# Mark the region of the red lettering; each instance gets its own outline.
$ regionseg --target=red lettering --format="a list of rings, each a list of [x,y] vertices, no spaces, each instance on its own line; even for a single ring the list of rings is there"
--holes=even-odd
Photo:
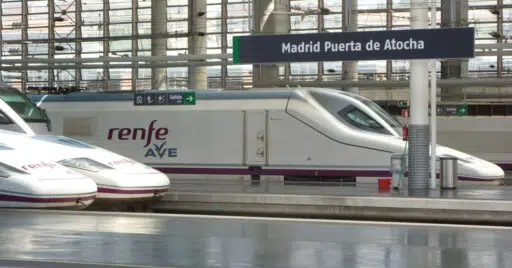
[[[145,139],[146,131],[144,128],[134,128],[132,138],[133,140],[137,140],[137,134],[140,130],[141,133],[141,135],[140,139],[143,140]]]
[[[155,123],[156,125],[157,120],[152,120],[147,128],[110,128],[108,131],[107,139],[112,141],[116,136],[118,140],[141,140],[146,141],[144,147],[148,147],[151,143],[153,138],[157,140],[165,140],[165,139],[169,132],[169,129],[164,127],[159,128],[155,128]],[[117,130],[117,135],[115,134]]]
[[[40,163],[34,164],[30,164],[22,166],[23,169],[26,170],[32,169],[45,168],[50,168],[52,169],[57,166],[57,165],[49,163],[42,162]]]
[[[125,164],[129,163],[130,164],[134,164],[135,162],[135,161],[127,159],[123,159],[119,160],[115,160],[108,163],[110,165],[114,165]]]
[[[108,135],[108,140],[111,140],[115,131],[115,130],[119,130],[119,128],[113,128],[109,130]]]
[[[119,131],[118,138],[121,140],[128,140],[131,132],[131,129],[127,128],[121,128]]]
[[[155,137],[158,140],[164,140],[166,135],[168,134],[168,129],[166,128],[158,128],[156,132]]]

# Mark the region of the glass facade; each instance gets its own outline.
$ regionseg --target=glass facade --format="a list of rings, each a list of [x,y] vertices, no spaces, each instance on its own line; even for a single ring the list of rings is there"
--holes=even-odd
[[[2,64],[2,80],[22,90],[30,86],[75,86],[86,87],[92,90],[134,90],[151,89],[151,68],[126,68],[125,63],[103,63],[100,59],[110,57],[151,56],[151,0],[2,0],[0,8],[1,50],[1,60],[14,59],[20,60],[19,64]],[[207,54],[232,53],[232,36],[251,34],[253,29],[253,0],[207,0]],[[476,44],[487,44],[506,43],[512,33],[512,0],[468,0],[467,25],[476,28]],[[342,32],[342,0],[287,0],[290,4],[290,33],[321,32]],[[409,28],[409,0],[358,0],[358,25],[359,31]],[[171,34],[167,39],[167,55],[180,55],[188,53],[189,37],[188,0],[162,0],[167,2],[167,31]],[[252,65],[223,65],[219,60],[219,66],[208,66],[208,87],[213,88],[239,88],[252,82]],[[407,79],[409,69],[408,60],[389,61],[362,61],[358,63],[359,80]],[[507,55],[498,55],[495,50],[493,54],[478,56],[468,61],[468,77],[505,77],[511,75],[512,57]],[[293,80],[328,80],[339,79],[341,72],[341,62],[291,63],[286,78]],[[168,88],[187,88],[188,68],[184,66],[167,67]],[[81,58],[98,59],[98,62],[90,62],[67,67],[61,63],[56,67],[49,63],[31,63],[30,59],[76,59]],[[441,25],[441,3],[437,0],[437,22]],[[313,12],[322,8],[329,9],[328,13]],[[285,76],[284,67],[280,75]]]

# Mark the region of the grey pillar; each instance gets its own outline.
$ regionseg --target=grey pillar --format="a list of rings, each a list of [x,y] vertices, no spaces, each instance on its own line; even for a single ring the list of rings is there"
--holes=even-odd
[[[386,0],[386,30],[390,31],[393,27],[393,13],[392,6],[393,0]],[[387,59],[386,64],[386,80],[391,80],[392,78],[392,61]],[[391,90],[389,90],[389,91],[391,95]]]
[[[466,27],[468,24],[468,0],[441,0],[441,27]],[[463,78],[467,77],[468,71],[468,59],[449,59],[441,62],[441,79],[458,78]],[[463,88],[459,85],[454,87],[441,87],[441,101],[457,101],[463,99]]]
[[[26,1],[22,1],[22,26],[23,24],[22,31],[22,41],[27,41],[28,39],[28,2]],[[24,63],[22,65],[24,69],[21,74],[22,82],[22,83],[21,87],[22,91],[26,91],[27,87],[28,76],[27,65],[28,64]],[[28,57],[28,46],[27,42],[23,42],[22,45],[22,59],[27,61]]]
[[[342,11],[342,20],[343,18],[342,27],[342,32],[350,32],[357,31],[358,27],[358,19],[357,0],[343,0],[342,3],[343,4]],[[342,80],[358,81],[357,61],[342,61]],[[357,87],[348,86],[343,88],[344,91],[350,91],[348,92],[358,93],[359,91]]]
[[[110,49],[108,38],[110,37],[109,22],[109,16],[108,16],[110,7],[109,2],[111,0],[104,0],[103,5],[103,11],[105,15],[104,17],[103,15],[103,37],[105,37],[105,40],[103,42],[103,57],[109,57]],[[109,61],[104,63],[103,74],[103,83],[102,90],[104,91],[108,91],[109,89],[109,85],[110,75],[109,71],[110,65]]]
[[[290,21],[288,12],[290,12],[290,5],[289,0],[260,0],[256,1],[253,1],[253,35],[262,34],[288,34],[290,30]],[[279,66],[276,64],[255,64],[253,67],[253,82],[256,83],[266,81],[266,82],[279,80]],[[275,14],[271,11],[277,12]]]
[[[499,11],[499,13],[497,16],[497,31],[502,37],[503,35],[503,11],[504,13],[503,6],[503,0],[497,0],[497,7]],[[503,50],[502,48],[498,48],[497,63],[496,67],[497,73],[497,78],[501,78],[502,77],[503,67],[503,60],[502,56]],[[498,38],[497,41],[498,45],[501,45],[503,42],[503,38]]]
[[[151,0],[151,33],[152,37],[151,44],[151,56],[166,56],[167,50],[167,39],[162,36],[167,34],[167,1],[157,0]],[[167,89],[167,68],[163,67],[158,68],[154,67],[152,70],[151,82],[152,90],[163,90]]]
[[[138,0],[132,0],[132,35],[137,37],[138,33],[138,11],[137,13],[138,7]],[[136,68],[138,67],[132,68],[132,76],[131,80],[132,86],[132,91],[135,91],[137,88],[138,68]],[[132,57],[137,56],[138,46],[138,39],[134,37],[131,41],[131,51]]]
[[[324,62],[319,61],[317,65],[317,76],[318,80],[322,81],[323,80],[324,70],[325,72]],[[324,15],[320,13],[317,16],[318,23],[317,28],[318,32],[320,33],[324,32],[325,23],[324,22]],[[318,0],[318,7],[319,9],[324,8],[324,0]]]
[[[429,101],[428,86],[428,60],[422,59],[411,59],[410,64],[410,119],[408,140],[409,144],[408,155],[408,191],[410,196],[423,196],[428,194],[430,173],[429,165],[430,161],[429,152],[430,135],[429,126],[428,105]],[[428,2],[423,0],[410,0],[411,6],[411,29],[426,29],[428,26]]]
[[[82,45],[81,47],[82,42],[80,41],[82,38],[82,0],[76,0],[75,5],[76,9],[76,13],[75,28],[77,41],[75,43],[75,56],[78,60],[79,59],[81,58],[82,50]],[[75,85],[76,87],[80,87],[80,85],[82,78],[81,68],[75,68]]]
[[[49,0],[48,3],[48,15],[49,13],[48,20],[48,27],[49,40],[56,40],[55,39],[55,23],[54,19],[55,15],[55,7],[54,0]],[[48,86],[54,86],[55,80],[55,74],[54,63],[49,63],[48,66]],[[54,59],[55,51],[55,43],[54,41],[50,41],[48,44],[48,58],[50,59]]]
[[[189,0],[188,8],[189,12],[189,31],[190,35],[188,45],[189,55],[202,55],[207,54],[207,12],[206,14],[207,5],[206,0]],[[207,81],[207,66],[189,66],[188,71],[188,75],[189,79],[188,84],[188,89],[199,90],[204,90],[208,88]],[[197,61],[203,61],[202,59]]]
[[[227,20],[228,15],[227,10],[227,6],[228,0],[221,0],[221,32],[222,30],[221,37],[221,51],[222,55],[227,53],[227,48],[228,44],[227,39],[227,31],[228,33]],[[228,85],[227,81],[228,71],[226,63],[227,63],[227,59],[222,59],[221,62],[222,62],[221,67],[221,75],[220,88],[225,89]]]

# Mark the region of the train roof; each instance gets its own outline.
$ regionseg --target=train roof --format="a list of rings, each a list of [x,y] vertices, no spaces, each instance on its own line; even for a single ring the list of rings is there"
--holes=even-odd
[[[77,92],[61,95],[46,95],[44,101],[55,102],[64,102],[103,101],[133,101],[134,97],[134,93],[168,93],[191,92],[195,92],[197,100],[212,100],[249,99],[288,99],[292,93],[297,90],[331,90],[333,89],[310,88],[290,88],[288,89],[267,89],[245,90],[224,90],[220,91],[216,90],[199,90],[195,91],[189,90],[162,90],[134,91],[99,92]],[[26,95],[34,101],[39,101],[44,95]]]

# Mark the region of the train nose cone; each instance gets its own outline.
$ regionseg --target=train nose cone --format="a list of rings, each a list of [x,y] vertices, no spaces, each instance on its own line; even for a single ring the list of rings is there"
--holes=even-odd
[[[98,185],[98,198],[107,199],[120,199],[133,200],[149,198],[160,198],[168,192],[170,186],[170,182],[167,176],[162,173],[150,173],[124,174],[120,172],[107,171],[102,179],[103,183]]]
[[[475,177],[480,178],[484,180],[502,180],[505,178],[505,174],[504,170],[497,165],[494,164],[489,162],[483,163],[482,159],[478,164],[472,165],[464,164],[467,168],[467,166],[471,166],[471,172]]]
[[[74,207],[82,209],[93,203],[97,193],[97,186],[95,182],[89,178],[84,176],[75,176],[72,178],[62,178],[58,179],[52,178],[39,178],[48,196],[48,203],[57,204],[63,207]]]

